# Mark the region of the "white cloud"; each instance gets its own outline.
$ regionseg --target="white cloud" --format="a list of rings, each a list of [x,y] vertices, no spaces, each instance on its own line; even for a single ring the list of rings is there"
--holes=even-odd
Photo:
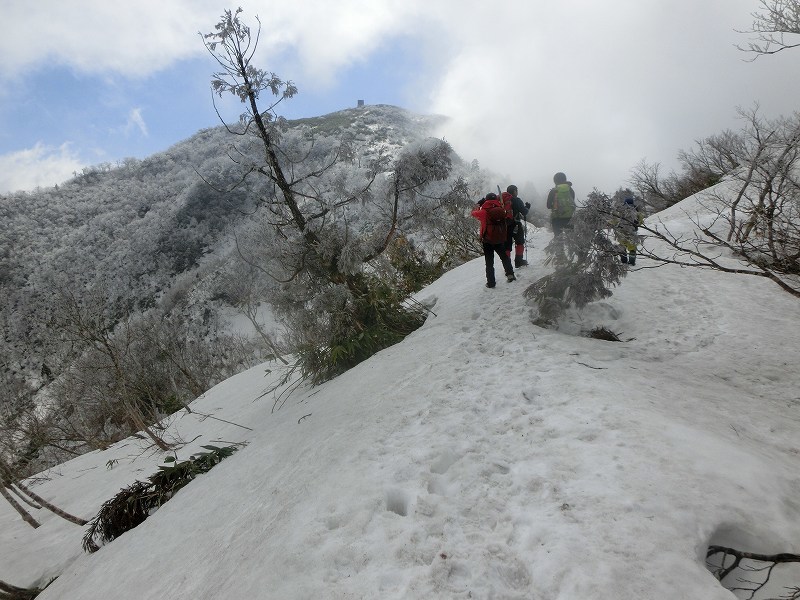
[[[32,148],[0,155],[0,193],[4,193],[22,190],[29,190],[39,187],[49,187],[71,178],[75,172],[79,172],[85,165],[71,150],[67,142],[58,147],[48,146],[38,143]]]
[[[735,30],[748,28],[752,3],[748,0],[709,0],[700,7],[692,0],[658,0],[642,2],[567,0],[557,3],[482,3],[459,10],[452,4],[440,9],[437,42],[431,60],[439,74],[419,89],[428,90],[427,107],[454,119],[442,133],[465,158],[478,158],[481,163],[521,182],[529,177],[540,188],[547,186],[554,171],[567,171],[582,196],[596,186],[608,192],[625,183],[633,166],[643,158],[677,169],[677,150],[690,147],[695,140],[736,126],[736,106],[768,101],[770,111],[787,114],[796,109],[800,80],[789,75],[797,66],[800,53],[777,60],[768,59],[749,64],[734,46],[747,38]]]
[[[126,135],[129,135],[134,129],[137,130],[145,137],[149,135],[147,126],[142,115],[142,108],[134,108],[129,112],[125,130]]]
[[[254,27],[257,14],[263,25],[257,64],[264,67],[319,93],[335,82],[342,69],[361,63],[394,39],[414,40],[425,59],[414,81],[397,81],[397,87],[416,90],[413,111],[443,113],[453,118],[444,135],[466,159],[474,158],[520,182],[529,178],[543,188],[557,169],[568,173],[582,195],[595,186],[608,191],[625,182],[631,168],[643,158],[674,169],[677,150],[690,147],[695,139],[736,127],[736,107],[760,102],[770,117],[792,112],[800,95],[800,78],[795,78],[800,52],[786,53],[748,64],[734,46],[748,40],[735,30],[748,29],[754,0],[651,0],[647,2],[571,0],[523,3],[513,0],[403,0],[359,0],[286,2],[268,6],[259,0],[241,0],[245,21]],[[15,23],[0,40],[0,80],[46,63],[66,65],[78,71],[143,76],[205,52],[196,32],[212,30],[223,9],[213,0],[146,0],[125,4],[96,0],[32,3],[22,0],[6,0],[3,4],[4,20]],[[128,125],[147,132],[140,112]],[[391,74],[394,65],[389,62],[382,66]]]
[[[32,67],[55,63],[93,74],[112,72],[135,76],[143,76],[165,68],[179,60],[202,55],[206,52],[197,33],[212,31],[224,9],[214,0],[138,0],[134,3],[113,3],[106,0],[74,0],[68,3],[47,2],[31,3],[26,0],[3,0],[3,21],[15,24],[0,39],[0,78],[13,77]],[[280,4],[266,7],[262,1],[244,0],[238,3],[246,10],[242,19],[254,29],[258,26],[254,17],[259,16],[263,25],[259,51],[268,63],[274,63],[276,54],[291,54],[299,68],[321,80],[333,78],[336,70],[364,58],[388,36],[407,34],[424,3],[410,1],[405,3],[344,0],[334,3],[324,0]]]
[[[322,1],[288,2],[271,8],[267,15],[257,12],[264,6],[259,2],[245,2],[245,20],[251,23],[252,15],[260,14],[264,28],[262,38],[261,55],[269,64],[277,51],[292,55],[291,63],[300,75],[313,81],[315,86],[323,87],[335,81],[338,70],[368,59],[369,54],[394,37],[414,34],[422,28],[432,31],[432,22],[426,15],[425,3],[418,0],[408,0],[404,2],[383,1],[341,0],[337,2]]]
[[[129,3],[108,2],[104,0],[76,0],[69,2],[41,2],[31,3],[26,0],[4,0],[3,5],[4,22],[15,24],[6,28],[0,40],[0,53],[4,58],[0,67],[0,78],[12,77],[43,64],[64,65],[86,73],[116,72],[136,76],[142,76],[166,67],[176,61],[205,52],[196,33],[215,21],[209,19],[218,11],[210,0],[172,0],[168,2],[153,0],[139,0]]]

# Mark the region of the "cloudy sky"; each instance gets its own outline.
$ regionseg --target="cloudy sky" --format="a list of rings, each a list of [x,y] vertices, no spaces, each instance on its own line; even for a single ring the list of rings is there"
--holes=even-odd
[[[608,192],[625,183],[632,167],[642,159],[676,169],[675,155],[697,139],[739,126],[735,108],[759,104],[763,117],[787,115],[798,109],[800,50],[750,61],[734,45],[746,45],[753,12],[759,9],[758,0],[542,0],[526,3],[516,0],[305,0],[287,1],[241,0],[233,6],[214,0],[190,0],[110,2],[103,0],[1,0],[0,15],[5,26],[0,49],[0,192],[56,184],[88,165],[154,154],[204,128],[218,125],[208,82],[215,66],[197,33],[211,31],[223,10],[241,5],[248,23],[258,14],[263,24],[258,65],[296,83],[301,93],[281,111],[288,118],[315,116],[354,106],[359,98],[368,104],[389,103],[419,112],[446,114],[453,120],[442,134],[466,160],[475,158],[511,181],[547,189],[554,171],[566,171],[580,195],[595,187]],[[220,104],[224,117],[235,119],[240,111],[234,103]]]

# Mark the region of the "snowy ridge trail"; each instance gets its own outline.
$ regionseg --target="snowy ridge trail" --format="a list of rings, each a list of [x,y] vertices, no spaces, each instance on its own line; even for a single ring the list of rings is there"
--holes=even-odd
[[[542,250],[550,234],[532,229],[531,265],[517,270],[518,280],[486,290],[482,257],[453,270],[417,295],[434,310],[422,328],[341,376],[314,389],[299,388],[272,414],[273,397],[262,393],[279,374],[275,365],[262,365],[223,382],[192,404],[194,409],[245,425],[254,431],[183,413],[172,426],[176,438],[195,441],[181,455],[211,440],[248,441],[248,445],[178,493],[143,524],[89,556],[80,552],[81,529],[43,517],[43,527],[34,532],[0,504],[3,545],[0,579],[19,585],[62,573],[40,597],[44,600],[169,598],[177,600],[258,599],[535,599],[728,600],[732,597],[705,568],[704,556],[711,539],[735,543],[752,552],[800,552],[800,423],[799,374],[800,307],[766,281],[669,267],[632,271],[609,299],[567,316],[558,332],[532,326],[523,290],[545,272]],[[85,517],[121,487],[153,471],[163,455],[142,452],[129,440],[108,451],[82,457],[63,465],[37,491]],[[623,344],[579,337],[579,331],[602,325],[622,334]],[[787,568],[774,576],[776,583],[800,582],[800,573]],[[112,470],[104,465],[112,458],[121,459]]]

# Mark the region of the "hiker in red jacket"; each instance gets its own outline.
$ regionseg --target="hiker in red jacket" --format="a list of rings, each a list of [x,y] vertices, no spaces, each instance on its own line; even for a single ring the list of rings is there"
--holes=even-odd
[[[486,287],[494,288],[496,284],[494,264],[494,258],[495,252],[500,257],[508,283],[516,280],[514,270],[509,255],[506,251],[507,233],[507,219],[505,207],[494,193],[489,193],[480,201],[472,212],[472,216],[478,219],[480,223],[480,236],[483,248],[486,266]]]

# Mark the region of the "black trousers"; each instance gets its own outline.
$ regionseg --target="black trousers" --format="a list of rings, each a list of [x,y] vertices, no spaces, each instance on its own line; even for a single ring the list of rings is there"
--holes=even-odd
[[[507,225],[508,229],[508,237],[506,241],[506,249],[508,253],[511,253],[514,248],[514,243],[518,246],[524,246],[525,242],[525,231],[522,223],[518,221],[509,221]]]
[[[563,231],[567,229],[572,229],[571,218],[551,218],[551,224],[554,235],[555,238]]]
[[[483,245],[486,267],[486,278],[489,285],[496,285],[494,262],[494,257],[495,253],[499,255],[506,275],[513,274],[514,272],[512,263],[506,251],[506,243],[492,244],[484,242]]]

